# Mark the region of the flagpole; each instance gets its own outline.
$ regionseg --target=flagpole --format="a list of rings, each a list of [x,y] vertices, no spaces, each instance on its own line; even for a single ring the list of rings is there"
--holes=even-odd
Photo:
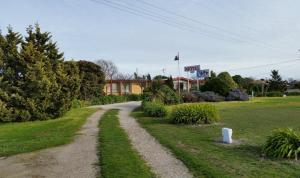
[[[178,54],[178,61],[177,59],[178,63],[178,75],[179,73],[178,78],[178,91],[180,95],[180,72],[179,59],[180,61],[179,55],[179,51]]]

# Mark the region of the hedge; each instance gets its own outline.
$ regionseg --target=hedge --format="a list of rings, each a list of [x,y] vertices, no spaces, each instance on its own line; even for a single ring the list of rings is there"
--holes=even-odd
[[[121,95],[123,96],[115,95],[108,95],[95,98],[92,99],[91,102],[92,105],[100,105],[109,104],[125,102],[130,101],[137,101],[141,99],[141,96],[136,94],[131,94],[129,95]]]

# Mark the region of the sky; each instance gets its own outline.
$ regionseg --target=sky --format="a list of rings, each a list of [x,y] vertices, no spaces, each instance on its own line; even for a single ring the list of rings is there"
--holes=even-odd
[[[0,27],[2,34],[6,34],[6,27],[10,25],[17,31],[25,35],[26,27],[38,22],[43,30],[51,32],[60,49],[64,53],[65,60],[84,60],[95,61],[99,59],[112,60],[117,66],[120,72],[131,74],[136,71],[140,74],[147,74],[156,75],[160,74],[178,76],[177,64],[174,60],[174,56],[179,52],[180,56],[180,73],[183,77],[188,75],[183,70],[183,66],[200,65],[202,69],[209,69],[217,72],[228,71],[231,75],[239,74],[246,77],[263,78],[269,77],[270,71],[276,68],[285,79],[291,78],[300,79],[300,51],[300,21],[300,0],[174,0],[170,1],[152,0],[30,0],[1,0]]]

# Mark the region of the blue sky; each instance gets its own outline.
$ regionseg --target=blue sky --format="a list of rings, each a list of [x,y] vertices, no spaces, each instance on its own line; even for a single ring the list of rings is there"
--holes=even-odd
[[[48,1],[35,0],[7,0],[1,2],[0,21],[0,26],[2,33],[6,34],[6,28],[9,24],[17,31],[24,33],[27,26],[38,22],[43,30],[50,31],[61,49],[65,54],[65,59],[86,60],[108,59],[115,62],[122,73],[133,73],[137,68],[139,73],[162,74],[162,68],[166,69],[165,75],[177,75],[177,65],[173,60],[178,51],[180,52],[180,63],[182,70],[185,65],[200,64],[202,69],[208,68],[218,72],[228,71],[232,74],[240,74],[260,78],[268,77],[270,69],[278,69],[284,78],[292,77],[300,79],[299,67],[300,61],[286,63],[258,68],[246,69],[242,68],[299,59],[300,39],[300,1],[296,0],[193,0],[175,0],[171,1],[147,0],[55,0]],[[162,23],[139,16],[115,9],[100,3],[105,1],[121,4],[122,7],[126,6],[130,8],[139,10],[160,19],[164,18]],[[177,14],[176,16],[148,6],[140,1],[145,1]]]

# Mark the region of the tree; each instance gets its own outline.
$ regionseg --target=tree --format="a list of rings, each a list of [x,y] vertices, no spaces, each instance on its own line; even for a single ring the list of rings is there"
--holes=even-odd
[[[76,62],[72,60],[73,61],[65,61],[64,64],[64,71],[66,72],[67,78],[66,84],[67,84],[69,90],[69,94],[72,100],[78,98],[80,94],[80,84],[81,82],[79,72],[79,68]]]
[[[269,91],[277,91],[284,92],[287,88],[287,82],[282,80],[281,76],[279,75],[279,71],[277,70],[272,70],[271,72],[271,76],[272,78],[268,81],[269,83]]]
[[[0,65],[0,109],[1,115],[0,120],[6,121],[46,120],[45,119],[55,118],[65,113],[71,106],[71,92],[67,82],[67,75],[64,70],[63,63],[63,53],[59,52],[56,43],[52,42],[51,35],[49,32],[42,32],[38,24],[37,23],[34,27],[30,26],[27,29],[27,34],[24,40],[20,34],[13,31],[11,27],[8,28],[8,33],[4,36],[0,35],[0,56],[1,60]]]
[[[22,42],[22,38],[20,34],[13,31],[12,27],[8,27],[8,32],[4,37],[0,32],[0,121],[4,122],[13,121],[17,120],[15,113],[19,112],[18,108],[14,107],[12,99],[16,94],[17,92],[21,92],[20,87],[21,83],[18,82],[23,75],[22,70],[19,63],[19,47]]]
[[[237,88],[237,85],[228,72],[222,72],[216,77],[215,77],[207,79],[205,83],[201,88],[202,91],[213,91],[221,95],[226,96],[230,90]]]
[[[237,88],[237,85],[228,72],[222,72],[216,77],[218,78],[224,82],[225,82],[227,86],[231,89],[233,89]]]
[[[27,34],[28,34],[25,38],[25,44],[32,44],[35,49],[39,54],[40,52],[44,65],[45,69],[47,78],[48,78],[51,85],[49,90],[50,104],[46,112],[56,117],[63,115],[66,111],[70,109],[72,97],[71,99],[70,95],[70,91],[68,87],[66,82],[67,80],[67,76],[64,70],[63,61],[64,60],[62,51],[60,52],[55,42],[52,42],[51,38],[53,38],[49,32],[42,32],[38,24],[37,23],[34,27],[30,26],[27,29]]]
[[[243,86],[244,79],[243,78],[241,75],[236,75],[231,78],[236,82],[236,83],[238,86],[242,88]]]
[[[112,95],[112,83],[113,77],[115,77],[117,75],[118,71],[117,67],[112,61],[100,59],[101,60],[99,60],[95,63],[100,66],[105,75],[105,79],[108,80],[110,80],[110,92]],[[107,90],[106,93],[108,93]]]
[[[173,77],[171,76],[167,78],[165,82],[166,85],[173,90],[174,90],[174,86]]]
[[[211,71],[210,74],[210,78],[216,78],[217,76],[215,72],[213,71]]]
[[[81,81],[80,94],[79,99],[89,100],[93,98],[101,96],[103,93],[103,89],[105,82],[105,75],[100,66],[94,63],[89,61],[84,61],[82,60],[77,62],[77,64],[79,68],[79,73]]]
[[[219,79],[221,78],[215,77],[217,78],[213,78],[209,80],[201,87],[201,91],[212,91],[219,94],[223,96],[226,96],[230,90],[231,89],[229,85],[223,80]]]

